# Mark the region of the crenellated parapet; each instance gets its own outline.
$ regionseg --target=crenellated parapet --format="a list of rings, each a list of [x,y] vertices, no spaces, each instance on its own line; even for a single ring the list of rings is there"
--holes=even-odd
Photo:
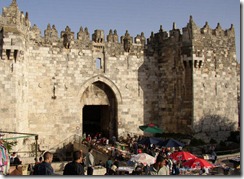
[[[109,42],[118,43],[118,39],[117,30],[113,30],[115,31],[113,33],[112,29],[110,29],[109,34],[107,36],[107,42]]]
[[[90,40],[90,32],[89,34],[88,29],[89,28],[85,27],[84,31],[82,26],[81,25],[79,32],[77,34],[77,40],[85,42],[89,42]]]
[[[52,28],[50,24],[48,24],[47,28],[44,32],[44,37],[45,43],[50,44],[48,43],[57,42],[59,40],[58,33],[57,29],[56,29],[55,25],[52,25]]]
[[[132,38],[128,32],[128,30],[126,30],[126,32],[124,36],[121,36],[121,42],[122,42],[124,46],[125,52],[130,52],[132,46],[133,40],[133,36]]]
[[[204,27],[201,28],[200,31],[201,29],[201,34],[206,35],[217,36],[225,38],[225,37],[230,38],[234,37],[235,35],[234,27],[232,23],[230,28],[225,30],[223,29],[222,28],[220,24],[221,23],[218,23],[215,29],[209,28],[211,27],[207,24],[209,23],[207,21],[204,26]]]
[[[2,12],[2,16],[0,18],[0,26],[4,26],[5,27],[5,31],[9,31],[8,30],[16,32],[27,33],[31,25],[30,21],[29,20],[28,11],[24,16],[24,13],[18,9],[18,6],[16,0],[13,0],[9,7],[4,7]]]
[[[162,25],[157,33],[152,32],[150,37],[147,40],[143,32],[135,37],[130,36],[128,29],[120,38],[115,29],[113,32],[111,28],[106,37],[104,30],[95,30],[91,37],[87,27],[81,27],[75,38],[74,34],[68,26],[59,34],[55,26],[48,24],[46,29],[44,31],[44,35],[42,38],[40,29],[35,25],[31,27],[27,12],[26,15],[19,11],[16,0],[13,0],[9,7],[3,8],[3,12],[0,18],[0,27],[3,27],[3,33],[12,32],[21,32],[24,37],[23,41],[26,41],[25,46],[29,44],[33,46],[33,44],[46,47],[56,47],[68,49],[74,48],[79,49],[87,48],[92,49],[94,45],[97,47],[101,44],[114,43],[118,46],[116,49],[122,49],[119,53],[139,54],[144,50],[146,54],[151,55],[155,54],[162,55],[162,48],[169,48],[174,47],[181,48],[182,55],[188,57],[197,56],[206,52],[206,47],[220,48],[221,47],[228,47],[231,51],[235,52],[235,33],[233,24],[228,30],[223,30],[218,22],[216,29],[212,29],[207,22],[202,28],[198,27],[194,21],[192,16],[190,16],[189,21],[186,26],[181,29],[181,30],[176,27],[176,23],[174,22],[171,30],[168,32],[163,29]],[[105,46],[111,46],[110,44]]]
[[[134,42],[137,44],[140,44],[145,45],[146,41],[146,39],[143,32],[142,31],[140,36],[139,34],[134,38]]]
[[[16,0],[13,0],[9,7],[4,7],[2,12],[2,16],[0,16],[0,58],[7,61],[11,62],[11,63],[23,58],[24,52],[27,46],[27,42],[29,38],[29,32],[31,25],[29,18],[28,12],[25,14],[18,9],[18,6]]]
[[[35,41],[38,43],[39,42],[40,44],[41,38],[41,31],[37,26],[35,23],[34,26],[31,27],[30,32],[31,30],[30,36],[30,40]]]
[[[50,45],[62,48],[63,47],[68,49],[69,48],[91,48],[95,45],[96,47],[101,46],[103,46],[108,43],[113,43],[119,45],[123,48],[124,52],[129,52],[134,53],[136,51],[141,51],[141,50],[145,45],[146,47],[146,39],[143,32],[139,35],[139,34],[135,37],[133,42],[133,37],[129,35],[128,29],[125,33],[125,35],[121,36],[119,42],[119,37],[115,28],[114,32],[111,28],[108,34],[105,39],[105,34],[104,30],[95,29],[90,39],[90,34],[87,27],[86,26],[84,30],[82,26],[80,28],[76,38],[74,36],[74,32],[71,32],[71,30],[68,25],[65,30],[61,32],[59,37],[58,32],[54,24],[52,27],[49,23],[44,33],[44,37],[41,36],[41,32],[39,28],[35,25],[34,26],[30,28],[30,40],[36,44],[38,44],[44,46],[50,46]],[[69,45],[72,44],[72,46]]]
[[[71,48],[71,43],[75,42],[74,41],[74,32],[71,32],[71,28],[70,30],[69,26],[66,26],[65,31],[62,31],[61,34],[62,39],[63,43],[63,46],[67,49]]]
[[[176,42],[179,42],[181,39],[181,34],[180,29],[178,29],[177,30],[176,25],[174,21],[172,30],[169,31],[170,37],[172,39]]]
[[[160,29],[158,33],[153,33],[153,31],[151,35],[147,40],[148,44],[152,44],[157,43],[157,45],[161,45],[166,44],[170,41],[175,40],[173,41],[181,42],[185,44],[191,44],[194,38],[198,39],[199,37],[198,36],[200,35],[202,39],[207,35],[212,37],[215,38],[224,38],[229,39],[235,37],[235,33],[233,24],[232,23],[230,28],[226,30],[222,29],[222,28],[218,22],[216,29],[211,29],[208,24],[208,22],[207,21],[203,28],[198,27],[194,21],[192,16],[191,15],[189,21],[186,26],[187,27],[183,27],[182,30],[176,28],[176,25],[174,21],[173,25],[173,29],[168,32],[163,30],[162,26],[161,24]]]

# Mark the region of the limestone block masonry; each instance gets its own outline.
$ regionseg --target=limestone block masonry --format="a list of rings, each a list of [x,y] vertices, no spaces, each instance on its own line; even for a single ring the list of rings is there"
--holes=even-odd
[[[233,24],[228,30],[223,30],[219,23],[215,29],[211,29],[207,23],[203,28],[199,28],[191,17],[186,27],[177,30],[175,22],[171,31],[165,32],[161,26],[159,32],[153,33],[147,40],[142,33],[134,38],[130,36],[129,31],[119,38],[116,30],[110,30],[106,37],[103,30],[97,29],[91,36],[87,28],[81,27],[76,35],[68,26],[59,34],[54,25],[48,24],[43,37],[37,25],[32,26],[28,18],[28,12],[24,15],[18,8],[17,1],[13,0],[9,7],[4,7],[0,20],[0,118],[1,122],[0,130],[31,133],[35,133],[39,135],[40,150],[51,150],[66,139],[75,134],[82,135],[87,128],[83,127],[90,122],[85,116],[85,107],[99,106],[100,116],[98,123],[90,126],[100,130],[109,137],[116,136],[124,136],[128,134],[143,134],[138,127],[151,122],[158,124],[166,132],[176,132],[192,134],[206,141],[213,139],[218,141],[225,140],[229,133],[238,129],[240,94],[240,66],[236,60],[235,37]],[[28,149],[33,145],[22,145],[19,141],[19,147]]]

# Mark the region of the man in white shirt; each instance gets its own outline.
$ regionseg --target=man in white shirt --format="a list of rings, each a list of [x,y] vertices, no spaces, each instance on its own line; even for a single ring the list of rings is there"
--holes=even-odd
[[[86,156],[86,161],[87,171],[87,175],[93,175],[94,165],[95,167],[94,158],[93,153],[92,155],[93,150],[91,147],[88,151],[87,155]]]

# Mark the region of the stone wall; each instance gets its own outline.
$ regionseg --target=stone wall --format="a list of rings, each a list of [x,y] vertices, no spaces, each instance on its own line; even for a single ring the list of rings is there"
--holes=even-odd
[[[139,132],[137,128],[144,123],[142,115],[143,111],[143,96],[138,81],[138,69],[144,60],[143,57],[139,58],[135,56],[131,56],[127,53],[114,57],[109,56],[109,54],[105,53],[106,65],[106,70],[96,69],[96,58],[101,56],[99,53],[95,53],[91,50],[87,49],[82,50],[78,49],[73,49],[69,50],[60,48],[50,48],[42,47],[34,49],[30,47],[28,59],[28,100],[28,117],[29,121],[28,126],[29,130],[36,131],[40,134],[42,143],[46,143],[45,140],[50,141],[58,141],[58,138],[63,138],[67,135],[66,130],[71,134],[82,134],[81,128],[82,122],[82,107],[81,99],[83,94],[80,90],[86,82],[93,79],[90,83],[97,80],[106,83],[106,80],[114,84],[115,87],[118,88],[123,102],[118,104],[118,120],[120,133],[126,132],[135,132],[135,128]],[[53,90],[55,86],[55,99],[52,98],[54,94]],[[149,103],[151,99],[148,99]],[[146,72],[144,75],[147,76]]]
[[[0,116],[3,123],[0,130],[33,133],[38,134],[41,150],[47,150],[56,146],[70,136],[75,134],[82,135],[83,116],[82,110],[85,105],[106,105],[110,107],[110,112],[103,116],[103,129],[108,129],[110,135],[142,134],[138,126],[152,122],[157,124],[167,132],[195,133],[197,137],[203,138],[207,141],[211,138],[222,140],[227,137],[229,131],[235,130],[238,119],[238,102],[237,95],[240,87],[238,66],[235,54],[235,39],[233,25],[229,30],[224,30],[218,25],[215,29],[211,29],[207,24],[202,28],[197,27],[191,16],[188,25],[181,30],[173,23],[173,29],[167,33],[161,26],[158,33],[152,33],[147,42],[143,33],[132,38],[127,30],[124,35],[119,38],[116,30],[112,31],[106,36],[103,30],[95,30],[91,37],[87,27],[81,27],[76,35],[68,26],[59,34],[54,25],[48,24],[43,37],[36,24],[31,27],[27,14],[20,13],[14,0],[9,7],[4,9],[3,13],[0,17],[0,71],[1,111]],[[19,149],[28,148],[24,144]]]
[[[238,84],[237,79],[237,67],[234,32],[233,26],[229,29],[223,30],[219,24],[215,29],[211,29],[206,22],[206,25],[201,29],[193,24],[195,31],[193,41],[193,63],[194,107],[193,122],[194,130],[197,134],[197,137],[208,141],[212,138],[218,141],[223,140],[229,136],[229,132],[232,131],[237,130],[238,113],[237,92],[237,88]]]

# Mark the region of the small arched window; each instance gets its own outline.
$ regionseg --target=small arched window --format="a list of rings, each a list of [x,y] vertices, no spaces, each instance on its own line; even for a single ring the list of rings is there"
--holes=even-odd
[[[102,62],[101,58],[97,58],[96,61],[96,69],[102,69]]]

